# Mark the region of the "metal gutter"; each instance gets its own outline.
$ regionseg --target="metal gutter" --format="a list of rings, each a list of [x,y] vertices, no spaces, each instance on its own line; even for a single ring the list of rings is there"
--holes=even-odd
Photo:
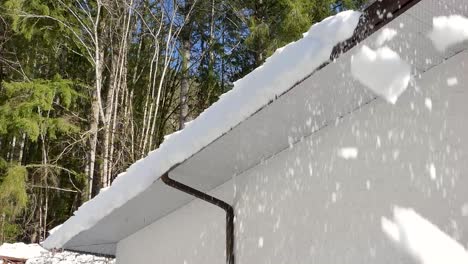
[[[226,264],[234,264],[234,211],[232,206],[225,202],[221,200],[202,192],[184,184],[168,177],[168,172],[161,177],[162,181],[167,185],[178,190],[205,201],[221,208],[226,212]]]

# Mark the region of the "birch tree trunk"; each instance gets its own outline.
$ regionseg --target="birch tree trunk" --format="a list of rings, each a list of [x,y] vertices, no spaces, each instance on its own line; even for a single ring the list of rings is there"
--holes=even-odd
[[[16,136],[14,136],[12,140],[11,147],[7,156],[7,159],[11,162],[12,162],[14,158],[14,154],[16,146]]]
[[[21,165],[22,163],[23,157],[25,144],[26,140],[26,133],[23,133],[22,135],[22,139],[20,143],[20,147],[18,161]]]
[[[188,119],[189,108],[188,104],[189,82],[189,76],[188,67],[190,59],[190,47],[191,47],[189,38],[182,41],[182,46],[181,53],[183,62],[182,65],[181,81],[180,102],[180,110],[179,125],[179,129],[183,129]]]
[[[100,97],[102,89],[103,69],[103,50],[100,44],[99,28],[101,23],[100,18],[102,6],[99,0],[98,2],[96,19],[94,23],[94,53],[95,87],[92,93],[91,100],[91,109],[90,132],[89,148],[88,175],[88,199],[92,198],[95,191],[93,187],[95,184],[95,167],[99,125],[102,106]]]
[[[182,62],[181,73],[180,106],[179,125],[179,129],[183,129],[186,122],[188,122],[189,107],[188,102],[188,95],[190,87],[190,81],[189,68],[191,56],[191,30],[189,18],[189,15],[191,11],[193,0],[188,0],[190,1],[186,1],[184,9],[185,21],[185,25],[182,30],[181,37],[181,52]]]

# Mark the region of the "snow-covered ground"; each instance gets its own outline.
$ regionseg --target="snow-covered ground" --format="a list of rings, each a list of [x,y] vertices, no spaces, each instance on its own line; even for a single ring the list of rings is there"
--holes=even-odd
[[[79,254],[67,251],[55,253],[47,252],[38,257],[29,259],[25,264],[114,264],[116,260],[112,259],[108,259],[103,257],[92,256],[94,255]]]
[[[42,254],[48,252],[38,244],[33,244],[15,243],[13,244],[9,243],[5,243],[0,246],[0,256],[4,256],[25,259],[27,259],[39,256]]]
[[[32,244],[16,243],[12,244],[8,243],[5,243],[0,246],[0,255],[3,256],[12,257],[16,258],[27,259],[27,264],[96,264],[111,264],[115,263],[115,260],[102,257],[97,257],[92,255],[80,254],[75,253],[67,251],[59,252],[55,252],[55,253],[48,251],[37,244]],[[0,264],[2,263],[0,260]]]

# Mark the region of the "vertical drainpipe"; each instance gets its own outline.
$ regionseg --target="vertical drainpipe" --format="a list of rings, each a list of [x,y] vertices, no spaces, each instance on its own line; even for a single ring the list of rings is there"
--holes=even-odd
[[[170,178],[166,172],[161,178],[164,183],[169,186],[183,192],[200,199],[217,206],[223,209],[226,213],[226,264],[234,264],[234,211],[232,206],[225,202],[191,187]]]

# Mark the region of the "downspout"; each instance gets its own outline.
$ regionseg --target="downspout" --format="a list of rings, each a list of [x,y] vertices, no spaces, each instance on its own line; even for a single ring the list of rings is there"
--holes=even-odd
[[[234,264],[234,211],[232,206],[225,202],[207,194],[193,188],[170,178],[166,172],[161,178],[164,183],[169,186],[183,192],[200,199],[217,206],[223,209],[226,213],[226,264]]]

